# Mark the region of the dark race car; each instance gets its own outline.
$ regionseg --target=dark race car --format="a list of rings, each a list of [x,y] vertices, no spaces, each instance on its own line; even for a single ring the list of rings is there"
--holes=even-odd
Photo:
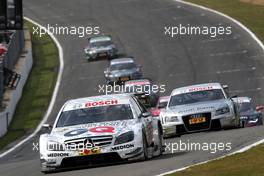
[[[97,36],[88,39],[88,45],[84,50],[85,54],[85,58],[89,61],[94,60],[100,58],[105,58],[105,57],[109,59],[114,57],[116,56],[118,51],[110,36]]]
[[[117,58],[119,59],[115,59],[111,60],[109,67],[104,71],[105,77],[108,84],[113,85],[114,83],[117,84],[122,84],[126,81],[135,79],[139,79],[142,78],[142,73],[141,66],[137,65],[132,58]]]
[[[240,119],[241,127],[248,127],[252,126],[261,125],[263,124],[263,120],[262,113],[263,107],[259,106],[255,108],[253,104],[252,103],[251,98],[247,97],[236,97],[238,98],[233,98],[234,102],[236,102],[238,105],[238,107],[240,115]]]
[[[154,107],[156,104],[159,97],[158,92],[158,90],[153,90],[153,87],[151,81],[148,79],[141,79],[137,80],[133,80],[127,81],[124,83],[126,93],[133,93],[140,101],[143,104],[147,107]]]

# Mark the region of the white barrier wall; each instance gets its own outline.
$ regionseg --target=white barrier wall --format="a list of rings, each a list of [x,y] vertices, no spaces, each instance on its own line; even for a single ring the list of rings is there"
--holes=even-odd
[[[7,124],[8,126],[12,120],[16,107],[16,106],[20,99],[22,95],[23,88],[25,84],[33,64],[32,51],[31,43],[29,34],[30,33],[26,32],[25,39],[26,40],[25,47],[26,52],[20,57],[17,64],[16,65],[15,72],[21,75],[21,78],[18,85],[17,85],[16,89],[9,90],[9,89],[5,91],[4,99],[8,99],[7,100],[4,104],[6,104],[6,106],[4,110],[0,113],[0,137],[1,137],[6,134],[8,128]]]

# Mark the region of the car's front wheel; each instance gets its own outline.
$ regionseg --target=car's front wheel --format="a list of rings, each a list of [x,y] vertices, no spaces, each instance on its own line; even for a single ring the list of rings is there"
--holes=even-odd
[[[263,125],[263,117],[260,117],[259,120],[259,125]]]
[[[41,165],[41,172],[45,174],[46,174],[50,173],[55,172],[55,168],[49,168],[45,166]]]
[[[162,155],[163,151],[163,141],[162,128],[161,130],[159,126],[158,131],[158,149],[159,151],[158,156]]]
[[[143,160],[146,160],[150,159],[148,147],[147,141],[146,137],[144,133],[142,133],[142,137],[143,147]]]
[[[245,120],[240,120],[240,126],[239,124],[240,128],[245,128],[245,124],[246,124]]]

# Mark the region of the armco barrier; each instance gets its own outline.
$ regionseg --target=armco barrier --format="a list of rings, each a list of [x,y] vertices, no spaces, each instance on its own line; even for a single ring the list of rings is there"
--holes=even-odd
[[[8,39],[7,52],[4,54],[5,55],[0,57],[0,102],[3,102],[2,101],[5,85],[4,84],[4,73],[3,71],[4,67],[9,69],[12,70],[17,62],[22,51],[24,47],[24,31],[17,31],[13,32],[9,31],[11,32],[5,32],[9,35]],[[9,34],[12,33],[11,35]],[[1,106],[1,103],[0,104]]]
[[[7,48],[7,52],[4,59],[3,60],[4,67],[8,68],[8,69],[12,70],[17,62],[18,59],[21,52],[24,47],[24,31],[16,31],[10,36],[10,40],[8,45]]]
[[[15,66],[15,72],[21,74],[21,79],[19,83],[16,88],[16,89],[5,90],[4,100],[5,102],[4,104],[6,105],[5,109],[0,113],[0,137],[1,137],[6,133],[8,129],[8,125],[9,125],[13,117],[16,107],[17,104],[21,97],[23,88],[25,84],[31,69],[33,63],[32,52],[30,37],[28,32],[28,36],[25,43],[25,50],[26,52],[20,57]]]

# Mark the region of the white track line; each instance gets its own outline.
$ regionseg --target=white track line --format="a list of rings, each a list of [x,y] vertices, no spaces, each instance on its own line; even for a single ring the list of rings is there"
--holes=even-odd
[[[181,3],[199,8],[213,13],[217,14],[226,18],[230,20],[239,26],[247,32],[259,45],[262,49],[264,52],[264,46],[262,42],[258,39],[256,35],[245,26],[243,24],[236,20],[231,17],[224,14],[215,10],[210,9],[199,5],[188,2],[187,2],[180,0],[172,0]],[[229,154],[224,155],[215,159],[208,160],[206,161],[191,165],[187,166],[177,169],[162,173],[156,176],[162,176],[185,170],[193,166],[199,165],[207,163],[211,161],[218,160],[238,153],[242,153],[262,143],[264,143],[264,139],[261,140],[256,142],[252,144],[242,148],[236,151]]]
[[[58,92],[62,77],[63,67],[64,69],[63,51],[62,47],[59,42],[53,34],[50,34],[50,36],[55,43],[57,47],[59,52],[59,56],[60,66],[56,83],[53,93],[48,109],[45,114],[42,120],[38,126],[32,134],[27,137],[11,148],[4,152],[0,154],[0,158],[4,157],[5,156],[13,151],[28,141],[32,138],[39,132],[42,127],[42,126],[47,120],[54,106],[55,102]],[[24,17],[25,19],[38,26],[44,28],[43,26],[36,22],[31,19]]]

